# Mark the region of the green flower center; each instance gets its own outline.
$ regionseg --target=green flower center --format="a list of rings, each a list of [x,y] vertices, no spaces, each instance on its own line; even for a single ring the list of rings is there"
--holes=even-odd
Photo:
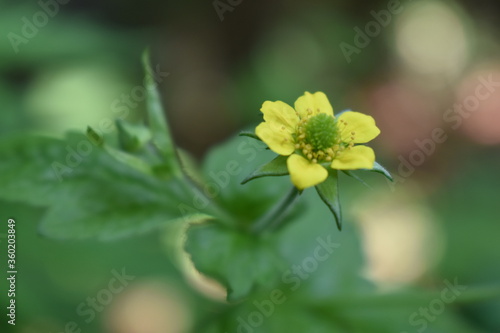
[[[325,150],[334,146],[337,142],[338,136],[338,132],[336,126],[334,117],[322,113],[308,119],[308,120],[304,127],[305,141],[306,143],[311,145],[314,151],[318,151]]]
[[[345,148],[343,143],[341,141],[338,125],[334,117],[326,114],[320,113],[313,115],[311,110],[309,114],[301,119],[297,129],[295,144],[296,151],[309,160],[315,163],[331,162],[336,156],[340,152]]]

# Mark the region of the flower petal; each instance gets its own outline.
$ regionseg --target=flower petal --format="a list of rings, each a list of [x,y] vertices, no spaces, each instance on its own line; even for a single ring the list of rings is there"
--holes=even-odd
[[[291,133],[295,132],[297,126],[299,122],[299,118],[297,114],[293,108],[287,104],[281,101],[277,101],[273,102],[267,101],[262,104],[261,111],[264,115],[264,120],[277,126],[283,126]]]
[[[283,125],[278,125],[275,123],[263,122],[257,126],[255,131],[257,136],[265,143],[269,146],[270,149],[278,154],[288,156],[294,152],[295,148],[294,140],[291,133],[287,129],[283,129]]]
[[[355,146],[349,149],[349,148],[343,151],[332,161],[331,166],[334,169],[344,170],[365,169],[372,169],[374,165],[375,159],[375,154],[372,148],[365,146],[359,145],[361,146]]]
[[[325,181],[328,175],[328,171],[324,167],[317,163],[313,163],[301,156],[296,154],[292,154],[287,160],[287,166],[290,173],[291,181],[298,189],[302,190],[306,188],[314,186]]]
[[[297,99],[294,105],[296,110],[302,118],[308,115],[308,111],[310,111],[315,115],[319,113],[324,113],[328,115],[333,116],[333,109],[326,95],[322,92],[317,92],[313,94],[305,91],[305,94]]]
[[[338,119],[338,125],[340,129],[341,133],[341,138],[343,142],[365,143],[372,140],[380,134],[380,131],[376,125],[373,117],[357,112],[352,111],[348,111],[341,114]],[[342,121],[346,123],[348,125],[343,125]],[[354,140],[352,140],[351,136],[354,136]],[[355,134],[351,135],[353,131]]]

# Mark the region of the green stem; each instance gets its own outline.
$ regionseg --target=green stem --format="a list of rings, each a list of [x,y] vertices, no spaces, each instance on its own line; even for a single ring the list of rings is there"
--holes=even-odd
[[[265,230],[272,230],[276,229],[281,226],[284,221],[284,216],[297,197],[301,192],[294,185],[286,196],[252,225],[251,232],[256,234],[260,234]]]

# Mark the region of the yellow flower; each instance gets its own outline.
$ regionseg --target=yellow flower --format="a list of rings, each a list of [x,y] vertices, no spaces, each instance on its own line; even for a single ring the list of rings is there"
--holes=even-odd
[[[373,118],[358,112],[346,111],[335,118],[332,107],[325,94],[321,92],[312,93],[307,92],[296,100],[294,108],[283,102],[279,101],[274,102],[268,101],[264,102],[261,109],[264,121],[256,127],[256,135],[269,146],[272,151],[284,156],[289,156],[287,160],[287,167],[293,184],[300,190],[317,185],[326,180],[328,176],[327,168],[342,170],[365,169],[373,169],[375,160],[375,155],[372,149],[363,145],[355,145],[369,142],[379,135],[380,131],[377,127]]]

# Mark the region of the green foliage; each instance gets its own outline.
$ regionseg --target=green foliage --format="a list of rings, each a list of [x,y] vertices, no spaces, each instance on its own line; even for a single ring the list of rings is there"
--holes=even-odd
[[[227,288],[230,304],[220,309],[216,317],[211,311],[195,332],[345,332],[363,333],[408,332],[424,329],[428,332],[482,332],[464,321],[453,307],[446,304],[446,311],[439,314],[438,320],[424,319],[419,311],[442,298],[442,290],[402,288],[383,293],[360,275],[365,266],[359,234],[354,223],[345,223],[343,232],[339,233],[324,217],[331,211],[340,230],[341,222],[337,171],[330,171],[329,179],[315,188],[322,201],[311,191],[305,191],[292,210],[283,211],[281,228],[255,232],[254,225],[278,204],[292,184],[287,177],[260,178],[286,175],[286,157],[277,157],[252,135],[246,134],[229,141],[209,153],[201,169],[185,154],[179,154],[172,141],[146,54],[144,54],[148,97],[147,126],[118,123],[118,146],[89,127],[87,134],[69,133],[62,139],[25,135],[17,135],[0,141],[0,173],[1,199],[26,202],[46,209],[38,229],[46,237],[58,239],[89,239],[108,240],[137,235],[160,227],[174,234],[176,239],[164,237],[173,243],[180,243],[179,238],[186,238],[184,246],[196,268],[202,273],[219,281]],[[498,287],[480,291],[470,286],[453,304],[460,307],[464,303],[498,297]],[[386,169],[377,163],[371,171],[379,173],[392,180]],[[467,242],[458,237],[452,239],[453,251],[460,245]],[[447,267],[453,273],[457,262],[451,260]],[[462,203],[461,199],[451,196],[449,201]],[[464,212],[458,211],[455,217],[459,220]],[[351,222],[348,212],[345,220]]]
[[[291,184],[287,178],[277,178],[274,187],[262,178],[241,187],[240,182],[253,163],[260,163],[272,154],[251,138],[237,138],[214,150],[207,158],[202,173],[207,182],[218,185],[217,196],[202,186],[198,192],[188,188],[185,179],[173,176],[162,179],[141,172],[106,151],[107,143],[94,147],[83,134],[69,133],[64,140],[44,137],[18,136],[0,142],[0,151],[5,158],[0,167],[0,182],[3,186],[2,199],[19,200],[49,207],[40,225],[41,233],[54,238],[85,238],[109,239],[137,234],[163,225],[199,221],[209,217],[200,211],[186,217],[179,213],[179,202],[190,203],[194,195],[201,195],[228,215],[229,224],[222,224],[217,218],[209,223],[195,224],[188,228],[185,248],[199,271],[221,282],[228,288],[228,300],[239,302],[224,309],[195,332],[237,331],[246,325],[256,332],[303,331],[313,326],[317,332],[409,332],[424,326],[430,332],[479,332],[465,323],[451,310],[439,315],[439,321],[423,320],[418,311],[440,297],[441,292],[402,289],[383,294],[359,275],[364,263],[357,233],[350,222],[342,233],[336,232],[324,219],[327,209],[312,192],[304,193],[296,210],[285,217],[286,227],[275,232],[256,235],[250,232],[252,223],[268,210]],[[338,194],[336,187],[337,178],[335,173],[318,191],[321,197],[336,209]],[[462,301],[477,301],[498,295],[497,287],[487,291],[464,293]],[[88,142],[91,152],[82,155],[82,142]],[[70,170],[54,168],[55,163],[63,164]],[[411,319],[417,312],[417,324]]]
[[[42,220],[39,229],[42,234],[59,239],[76,239],[93,237],[103,240],[108,240],[145,232],[167,224],[201,220],[208,216],[198,211],[186,213],[179,208],[179,204],[190,201],[194,193],[186,183],[180,171],[180,167],[163,113],[159,98],[147,59],[144,55],[148,98],[148,118],[152,134],[151,144],[158,149],[160,156],[155,160],[144,160],[106,144],[103,139],[96,131],[89,127],[86,136],[76,133],[70,133],[63,139],[26,135],[17,135],[0,142],[0,153],[4,158],[0,166],[0,184],[3,189],[0,198],[8,200],[24,201],[35,205],[48,206],[48,210]]]
[[[286,268],[286,263],[275,247],[276,237],[257,238],[252,235],[231,230],[211,222],[210,224],[196,225],[190,228],[187,234],[186,250],[192,254],[192,259],[196,267],[202,272],[224,283],[228,288],[228,300],[233,301],[240,300],[258,288],[270,288],[276,284],[281,271]]]
[[[119,140],[120,148],[126,151],[132,152],[136,152],[141,150],[151,139],[151,133],[147,127],[143,125],[138,125],[130,124],[126,122],[121,119],[117,119],[116,125],[118,132],[118,136]]]
[[[3,199],[24,201],[37,205],[50,206],[40,225],[40,230],[44,235],[60,239],[95,237],[101,239],[112,239],[147,231],[182,218],[178,206],[179,200],[189,200],[191,192],[177,179],[162,181],[142,173],[129,166],[119,162],[102,148],[93,146],[83,134],[69,133],[65,140],[49,138],[26,136],[17,137],[0,142],[0,151],[4,159],[0,167],[0,184],[4,190],[0,195]],[[92,150],[89,154],[79,154],[78,147]],[[189,218],[198,218],[202,217],[193,215]]]
[[[180,175],[180,169],[177,163],[171,162],[177,160],[176,150],[173,144],[170,132],[163,109],[159,93],[156,87],[160,78],[156,77],[151,67],[149,59],[149,53],[147,50],[143,55],[143,64],[145,71],[145,88],[147,92],[147,113],[148,123],[152,137],[152,143],[159,151],[169,167],[171,167],[176,175]]]
[[[231,216],[231,223],[236,229],[247,230],[255,220],[261,216],[283,196],[290,187],[291,183],[288,177],[274,177],[271,187],[267,179],[257,179],[242,186],[241,183],[247,175],[254,171],[256,165],[264,164],[274,157],[274,153],[266,149],[263,143],[247,137],[235,137],[210,151],[203,164],[202,170],[204,183],[200,185],[203,192],[213,192],[212,200]]]

